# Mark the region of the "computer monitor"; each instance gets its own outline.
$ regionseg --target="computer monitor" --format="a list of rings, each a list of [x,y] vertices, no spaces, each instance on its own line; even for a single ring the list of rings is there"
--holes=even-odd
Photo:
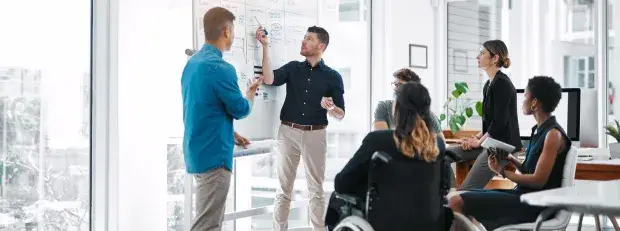
[[[581,112],[580,108],[581,100],[581,89],[577,88],[564,88],[562,91],[562,98],[552,115],[555,115],[558,122],[565,130],[569,138],[573,141],[579,141],[580,135],[580,116]],[[517,89],[517,105],[519,110],[518,117],[521,140],[525,141],[529,141],[531,137],[532,127],[536,125],[536,122],[533,116],[529,115],[524,115],[521,110],[524,98],[524,89]]]

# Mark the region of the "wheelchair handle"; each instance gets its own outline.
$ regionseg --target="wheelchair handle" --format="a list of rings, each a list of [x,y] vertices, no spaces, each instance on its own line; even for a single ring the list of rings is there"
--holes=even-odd
[[[387,164],[388,163],[392,160],[392,157],[387,154],[383,152],[376,152],[372,155],[371,160],[373,161],[377,160],[377,159]]]

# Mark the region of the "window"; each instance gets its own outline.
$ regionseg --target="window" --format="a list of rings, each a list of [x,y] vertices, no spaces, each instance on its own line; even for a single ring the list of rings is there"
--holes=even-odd
[[[364,4],[365,0],[341,0],[339,4],[339,19],[341,22],[358,21],[366,21],[366,16],[367,10]]]
[[[560,9],[566,9],[566,32],[562,37],[568,41],[593,44],[594,42],[594,25],[596,21],[593,1],[587,0],[573,0],[571,1],[562,1],[561,5],[562,4],[566,5]]]
[[[501,13],[499,3],[493,1],[483,4],[476,1],[468,0],[470,1],[449,2],[447,10],[448,32],[447,37],[448,41],[447,54],[448,61],[447,92],[454,91],[454,83],[459,82],[464,82],[468,84],[470,90],[465,97],[471,100],[482,100],[482,90],[485,83],[488,79],[485,72],[478,68],[476,58],[479,53],[481,45],[487,40],[496,39],[500,34],[500,25]],[[467,129],[478,129],[481,125],[481,120],[479,116],[474,116],[465,123],[464,127]]]
[[[595,74],[595,61],[594,57],[578,57],[564,56],[564,79],[565,83],[564,87],[592,88],[595,88],[596,81]]]
[[[90,110],[91,10],[91,2],[62,0],[51,3],[45,1],[0,1],[0,22],[18,22],[2,24],[2,35],[0,39],[0,115],[0,214],[3,228],[9,230],[88,230],[90,225]],[[45,42],[41,42],[41,34],[45,34]]]

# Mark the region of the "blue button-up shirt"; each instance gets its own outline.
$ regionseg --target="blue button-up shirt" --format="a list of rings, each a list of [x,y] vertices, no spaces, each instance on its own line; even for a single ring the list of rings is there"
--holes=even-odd
[[[183,143],[185,164],[188,173],[203,173],[212,169],[224,167],[231,171],[234,145],[233,119],[241,119],[247,116],[251,110],[251,105],[243,96],[238,85],[236,72],[234,67],[222,59],[222,53],[212,45],[205,44],[202,49],[190,58],[185,67],[181,78],[183,103],[184,137]]]
[[[277,86],[286,84],[286,97],[280,115],[280,120],[302,125],[328,125],[327,110],[321,107],[321,103],[322,97],[332,97],[334,104],[343,110],[345,109],[343,96],[344,92],[343,80],[340,74],[336,71],[324,64],[323,59],[314,68],[306,61],[301,62],[297,61],[291,61],[280,68],[274,71],[274,81],[272,85]]]

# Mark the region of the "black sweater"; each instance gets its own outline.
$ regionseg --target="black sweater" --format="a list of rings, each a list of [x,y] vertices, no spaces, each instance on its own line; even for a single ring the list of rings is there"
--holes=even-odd
[[[522,146],[520,136],[517,112],[516,90],[509,77],[500,71],[498,71],[492,81],[488,80],[485,84],[483,90],[483,133],[488,133],[493,138],[512,145],[516,147],[516,151],[521,150]]]
[[[335,178],[335,192],[342,194],[352,194],[364,199],[367,190],[368,174],[372,155],[379,150],[393,157],[389,165],[379,164],[372,170],[373,180],[376,184],[377,196],[373,198],[369,221],[376,231],[441,230],[442,208],[444,193],[440,187],[442,183],[442,171],[446,172],[444,162],[440,160],[446,147],[443,140],[437,136],[438,147],[440,151],[440,155],[436,161],[429,163],[417,158],[411,158],[402,154],[398,149],[393,138],[393,130],[383,130],[369,133],[364,139],[359,149]]]

